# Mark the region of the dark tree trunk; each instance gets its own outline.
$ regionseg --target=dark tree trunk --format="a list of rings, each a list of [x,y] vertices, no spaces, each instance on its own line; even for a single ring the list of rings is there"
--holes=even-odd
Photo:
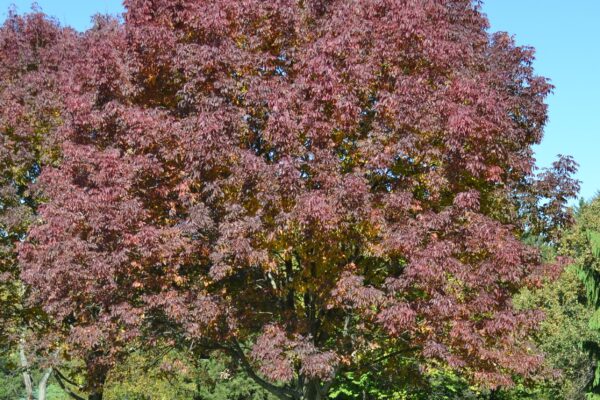
[[[103,396],[104,386],[107,379],[110,368],[106,365],[100,364],[99,365],[95,359],[93,354],[88,360],[88,380],[89,378],[88,391],[89,391],[88,400],[102,400]]]
[[[103,392],[101,391],[98,391],[91,393],[88,399],[91,400],[102,400],[103,396]]]
[[[303,393],[302,400],[321,400],[325,398],[323,393],[320,382],[316,380],[310,380],[303,389]]]
[[[104,385],[107,377],[107,373],[105,373],[101,376],[96,375],[96,379],[90,389],[90,393],[88,397],[88,400],[101,400],[103,399],[103,395]]]

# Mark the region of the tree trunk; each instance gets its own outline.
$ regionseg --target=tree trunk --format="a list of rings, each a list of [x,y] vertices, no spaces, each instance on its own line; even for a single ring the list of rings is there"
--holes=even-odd
[[[107,376],[106,374],[102,375],[104,376],[98,377],[91,389],[89,395],[88,400],[102,400],[103,398],[104,383],[105,383]]]
[[[21,339],[19,345],[19,355],[21,367],[23,370],[22,374],[24,383],[26,390],[27,396],[27,400],[33,400],[33,387],[31,375],[30,368],[25,352],[24,343],[24,339]]]
[[[104,386],[107,376],[107,374],[103,374],[103,375],[97,378],[97,380],[91,390],[88,400],[102,400],[103,398],[103,394]]]
[[[322,400],[323,398],[320,382],[315,380],[310,380],[306,385],[303,392],[302,400]]]
[[[51,375],[53,370],[52,368],[48,368],[44,373],[39,382],[38,387],[38,400],[46,400],[46,395],[47,383]]]
[[[87,400],[103,400],[103,395],[104,385],[106,381],[108,374],[108,369],[102,367],[97,369],[93,375],[93,379],[92,383],[90,387],[90,393]]]
[[[102,400],[103,396],[103,392],[101,391],[96,391],[92,393],[91,393],[89,397],[89,400]]]
[[[95,351],[91,351],[86,358],[87,374],[88,384],[86,388],[89,394],[88,396],[88,400],[102,400],[103,396],[104,386],[107,379],[110,368],[110,365],[100,362],[101,358],[104,354],[101,349]]]

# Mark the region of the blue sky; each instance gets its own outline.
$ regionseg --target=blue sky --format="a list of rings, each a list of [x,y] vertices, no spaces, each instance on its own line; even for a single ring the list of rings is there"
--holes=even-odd
[[[550,120],[546,128],[546,133],[542,144],[536,147],[536,157],[540,166],[549,166],[558,154],[573,155],[580,165],[578,177],[582,182],[581,196],[589,200],[600,188],[600,81],[600,0],[486,0],[482,9],[489,17],[492,31],[506,31],[514,35],[518,44],[534,46],[537,50],[536,69],[538,74],[548,77],[556,87],[553,95],[548,99]],[[121,0],[38,0],[37,2],[44,12],[55,17],[65,25],[69,25],[79,30],[84,30],[90,26],[90,17],[96,13],[121,13]],[[15,4],[20,12],[29,11],[32,0],[0,0],[0,19],[4,19],[9,5]]]
[[[554,94],[548,98],[550,120],[545,130],[545,136],[541,145],[536,148],[536,155],[539,165],[545,166],[550,164],[558,153],[572,155],[580,165],[578,177],[582,182],[581,196],[588,200],[600,190],[600,4],[600,0],[486,0],[482,9],[487,13],[493,31],[505,31],[514,35],[518,44],[536,47],[536,61],[534,65],[537,73],[550,78],[555,87]]]

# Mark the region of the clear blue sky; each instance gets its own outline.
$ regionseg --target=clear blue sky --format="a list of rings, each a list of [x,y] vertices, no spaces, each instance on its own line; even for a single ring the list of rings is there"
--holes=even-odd
[[[536,70],[539,74],[550,78],[556,88],[554,94],[548,99],[550,119],[543,143],[535,149],[539,166],[548,166],[559,153],[573,155],[580,165],[579,178],[582,182],[581,196],[588,199],[600,189],[600,16],[600,0],[486,0],[483,7],[490,20],[493,31],[506,31],[514,35],[518,44],[534,46],[537,50]],[[55,17],[64,24],[82,31],[90,26],[90,17],[96,13],[121,13],[121,0],[37,0],[44,13]],[[15,4],[20,12],[29,11],[32,0],[0,0],[0,19],[4,19],[10,4]]]

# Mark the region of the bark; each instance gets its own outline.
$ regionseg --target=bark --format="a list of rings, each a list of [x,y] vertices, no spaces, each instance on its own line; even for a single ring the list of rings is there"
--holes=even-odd
[[[103,376],[101,381],[97,381],[97,383],[92,389],[88,398],[88,400],[102,400],[103,398],[103,394],[104,384],[107,376]]]
[[[38,384],[38,400],[46,400],[46,395],[47,383],[51,375],[53,370],[52,368],[48,368],[44,373],[41,378]]]
[[[89,400],[102,400],[103,396],[103,391],[97,390],[89,395]]]
[[[103,394],[104,386],[107,376],[107,372],[103,371],[102,375],[96,377],[94,384],[91,389],[90,396],[89,394],[88,400],[102,400],[103,398]]]
[[[104,354],[105,353],[101,350],[96,349],[91,351],[86,358],[88,386],[87,385],[88,394],[88,400],[102,400],[103,396],[104,386],[110,370],[110,366],[99,361]]]
[[[323,398],[320,382],[312,380],[308,382],[303,391],[304,393],[302,399],[303,400],[322,400]]]
[[[24,343],[24,339],[21,339],[19,345],[19,355],[21,367],[23,371],[22,373],[27,395],[27,400],[33,400],[33,387],[30,368],[25,352]]]

